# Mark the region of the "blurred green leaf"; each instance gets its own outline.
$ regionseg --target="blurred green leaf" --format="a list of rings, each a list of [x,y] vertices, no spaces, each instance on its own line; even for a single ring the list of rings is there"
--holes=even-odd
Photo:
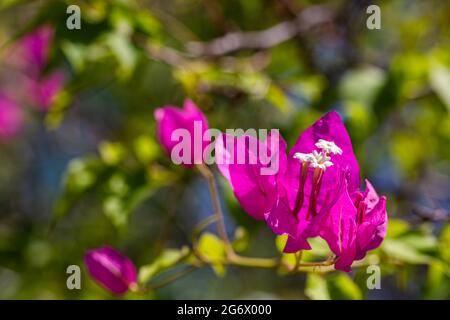
[[[381,247],[384,252],[393,259],[396,259],[407,263],[418,264],[427,264],[432,260],[431,257],[424,254],[419,251],[412,246],[410,244],[399,239],[386,239],[383,243],[382,247]]]
[[[327,282],[323,275],[315,273],[308,273],[307,275],[305,293],[307,297],[313,300],[330,300],[330,294],[329,294]]]
[[[344,273],[338,273],[332,278],[332,282],[344,299],[359,300],[363,298],[363,295],[360,289],[356,283],[352,280],[348,274]]]
[[[430,70],[430,84],[432,88],[440,98],[447,108],[450,113],[450,69],[444,66],[439,64],[435,64]]]
[[[450,296],[450,267],[441,261],[435,260],[429,266],[427,276],[427,283],[426,281],[427,288],[425,297],[428,299],[448,299]]]
[[[116,165],[121,161],[122,161],[125,155],[126,150],[122,144],[117,142],[112,142],[104,141],[100,143],[99,147],[99,151],[101,158],[106,164],[111,165]]]
[[[398,219],[392,218],[389,221],[389,225],[387,235],[388,238],[395,238],[405,233],[410,229],[410,225],[406,221]]]
[[[162,272],[168,269],[173,267],[188,256],[189,250],[186,246],[181,249],[165,249],[152,263],[143,266],[139,268],[138,280],[140,284],[144,284],[148,282],[157,275]]]
[[[244,251],[248,248],[249,244],[250,236],[247,230],[241,226],[238,226],[235,231],[234,239],[233,240],[232,245],[235,251],[240,252]]]
[[[150,137],[145,135],[142,135],[135,139],[133,143],[134,150],[137,157],[141,162],[145,164],[156,159],[159,154],[160,147],[156,141]]]
[[[218,237],[211,233],[205,231],[201,236],[197,244],[197,250],[200,254],[208,259],[212,263],[212,267],[215,272],[218,276],[225,276],[225,268],[223,264],[223,261],[225,257],[225,247],[222,241]]]
[[[375,98],[378,94],[384,83],[385,79],[384,72],[378,68],[370,66],[366,66],[357,69],[353,69],[346,73],[341,81],[339,90],[343,99],[366,107],[371,106]]]
[[[437,249],[438,245],[438,241],[437,240],[434,236],[430,235],[426,235],[410,234],[412,235],[408,235],[401,237],[401,241],[415,249],[421,251],[428,251]]]

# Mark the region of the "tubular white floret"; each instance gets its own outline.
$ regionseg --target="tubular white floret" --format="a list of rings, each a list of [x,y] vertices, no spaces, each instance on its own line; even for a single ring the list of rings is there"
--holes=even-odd
[[[320,149],[327,154],[333,153],[331,154],[337,154],[341,155],[343,151],[342,150],[342,149],[337,146],[333,141],[328,141],[323,139],[319,139],[315,146]]]
[[[322,151],[318,153],[316,149],[311,153],[296,153],[294,154],[294,158],[299,160],[303,163],[309,163],[309,166],[313,168],[318,168],[324,170],[329,167],[333,165],[333,164],[330,160],[332,159]]]
[[[313,161],[314,156],[310,153],[304,153],[296,152],[293,157],[296,159],[300,160],[302,163],[305,162],[309,162]]]
[[[314,168],[318,168],[324,170],[329,167],[333,165],[333,164],[330,160],[331,158],[322,152],[318,153],[315,149],[312,154],[313,157],[311,162],[310,160],[310,166]]]

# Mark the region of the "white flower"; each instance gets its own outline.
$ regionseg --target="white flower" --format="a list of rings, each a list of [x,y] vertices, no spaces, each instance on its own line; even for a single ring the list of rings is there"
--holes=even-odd
[[[313,161],[314,156],[310,153],[302,153],[298,152],[294,154],[293,158],[300,160],[302,162],[309,162]]]
[[[315,146],[320,149],[327,154],[333,153],[331,154],[337,154],[341,155],[343,151],[342,150],[342,149],[337,146],[334,142],[321,139],[319,139]]]
[[[329,167],[333,165],[333,164],[330,160],[331,158],[322,152],[318,153],[315,149],[312,154],[312,158],[310,162],[310,166],[314,168],[318,168],[324,170]]]
[[[313,168],[318,168],[324,170],[328,167],[332,166],[334,164],[329,160],[332,159],[323,152],[318,153],[316,149],[311,153],[295,153],[293,157],[299,160],[303,163],[309,163],[309,166]]]

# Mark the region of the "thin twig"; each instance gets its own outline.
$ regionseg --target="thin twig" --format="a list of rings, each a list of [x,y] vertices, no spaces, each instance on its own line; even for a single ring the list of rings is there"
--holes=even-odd
[[[300,33],[305,33],[314,28],[325,23],[330,22],[333,18],[332,13],[327,7],[318,5],[311,6],[303,10],[292,20],[282,22],[262,31],[236,32],[231,32],[221,37],[212,40],[208,42],[191,42],[187,43],[187,49],[189,53],[195,56],[222,56],[239,50],[252,49],[266,49],[277,45],[292,39]]]
[[[195,265],[190,267],[173,274],[172,275],[157,283],[149,286],[148,289],[150,290],[154,290],[165,286],[172,283],[173,282],[186,275],[189,274],[194,271],[198,269]]]
[[[202,175],[206,180],[208,184],[209,189],[212,203],[214,211],[214,215],[216,216],[216,224],[219,235],[223,242],[224,242],[226,253],[232,255],[235,253],[230,243],[226,230],[222,211],[216,183],[215,182],[214,176],[210,169],[206,165],[202,163],[203,164],[196,165]]]

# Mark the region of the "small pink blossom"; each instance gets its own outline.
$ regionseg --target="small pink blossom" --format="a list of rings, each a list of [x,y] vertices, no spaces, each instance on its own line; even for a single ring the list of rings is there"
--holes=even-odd
[[[55,71],[47,76],[37,79],[30,79],[29,83],[32,97],[32,102],[39,110],[43,111],[47,111],[51,107],[55,100],[56,96],[60,93],[64,86],[65,78],[65,74],[61,71]]]
[[[157,133],[159,140],[167,154],[170,155],[173,161],[184,165],[187,167],[191,167],[195,164],[203,163],[203,152],[208,145],[208,141],[203,140],[203,136],[208,129],[208,124],[205,116],[192,100],[186,98],[182,109],[169,105],[155,110],[154,115],[157,122]],[[180,140],[183,140],[184,136],[187,136],[189,148],[183,148],[177,151],[177,146],[181,146]],[[199,145],[198,141],[203,141]],[[188,152],[188,154],[183,153]]]
[[[99,283],[114,294],[120,295],[125,293],[137,283],[137,274],[135,266],[131,260],[113,248],[106,246],[100,248],[91,250],[86,253],[84,260],[90,275]]]
[[[0,140],[6,140],[17,134],[20,130],[23,124],[23,117],[22,112],[19,106],[13,101],[4,95],[0,93]]]
[[[23,57],[25,61],[25,67],[27,72],[30,76],[35,77],[39,76],[42,72],[46,65],[48,61],[50,51],[51,43],[53,39],[54,30],[49,26],[42,26],[37,29],[23,37],[21,41],[22,46],[23,50]]]

